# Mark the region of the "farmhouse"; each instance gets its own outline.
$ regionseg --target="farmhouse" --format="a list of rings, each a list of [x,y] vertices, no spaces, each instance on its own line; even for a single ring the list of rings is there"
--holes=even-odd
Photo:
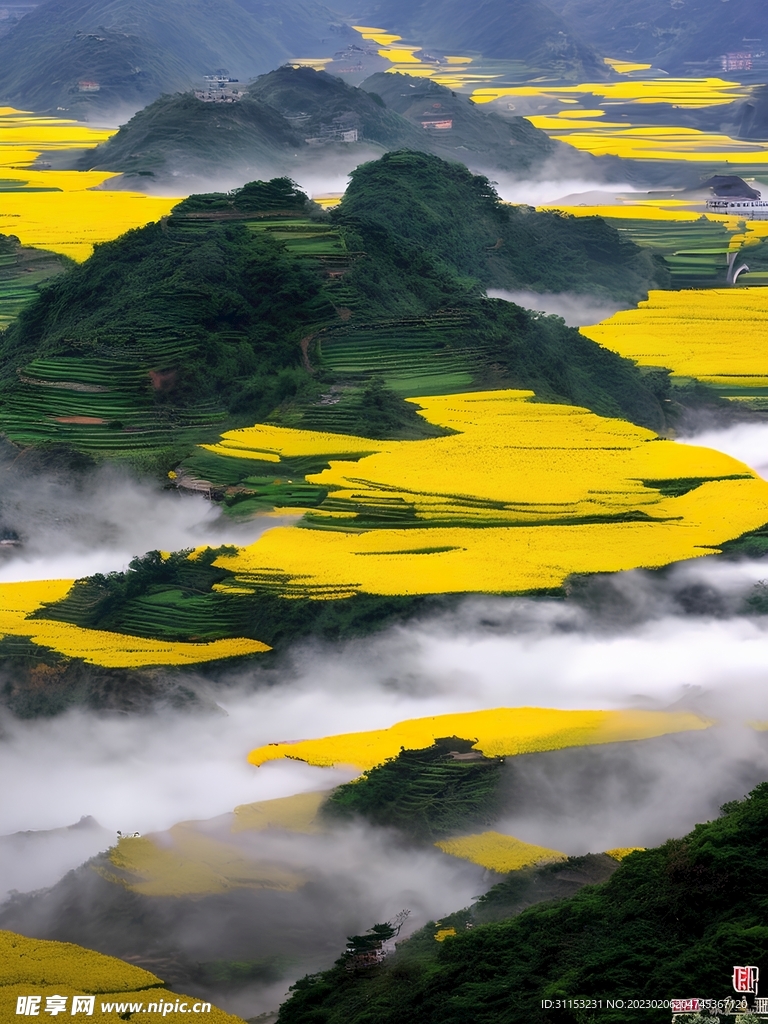
[[[204,76],[202,86],[194,91],[195,97],[204,102],[232,103],[240,101],[245,91],[240,87],[238,80],[230,77],[228,72],[221,70],[212,75]]]

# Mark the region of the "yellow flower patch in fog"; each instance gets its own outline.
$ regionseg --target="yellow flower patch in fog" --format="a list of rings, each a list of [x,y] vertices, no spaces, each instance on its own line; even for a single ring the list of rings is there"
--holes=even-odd
[[[692,714],[636,711],[583,711],[525,707],[496,709],[443,715],[403,721],[385,729],[289,742],[268,744],[252,751],[247,760],[258,767],[269,761],[285,758],[300,760],[315,766],[351,765],[365,771],[397,756],[401,749],[416,750],[431,746],[438,738],[454,736],[474,740],[474,748],[489,756],[509,756],[571,747],[651,738],[678,732],[707,729],[712,722]]]
[[[478,834],[439,841],[433,844],[446,853],[500,873],[504,873],[543,863],[551,863],[568,859],[564,853],[524,842],[512,836],[491,831]]]
[[[237,806],[234,811],[233,833],[244,831],[264,831],[270,829],[278,829],[306,834],[317,833],[323,829],[317,819],[320,808],[329,795],[329,790],[296,794],[291,796]]]
[[[591,130],[584,130],[587,126],[574,123],[569,134],[559,134],[556,118],[534,116],[527,118],[534,126],[547,130],[552,138],[595,156],[613,156],[627,159],[668,160],[711,163],[726,162],[746,162],[750,164],[768,164],[768,145],[757,142],[738,140],[719,133],[710,133],[687,127],[647,126],[628,127],[624,125],[595,123]]]
[[[372,41],[382,46],[387,46],[393,42],[401,40],[401,36],[396,34],[388,33],[387,30],[375,27],[356,26],[351,27],[360,34],[364,40]]]
[[[646,848],[638,847],[629,847],[627,848],[615,848],[604,851],[605,854],[618,861],[622,861],[625,857],[634,852],[643,852]]]
[[[110,850],[109,859],[118,875],[96,868],[110,880],[145,896],[166,896],[175,897],[223,893],[237,888],[294,891],[304,882],[303,877],[281,865],[253,859],[235,845],[222,842],[197,830],[193,824],[176,825],[163,835],[162,845],[149,837],[124,838]]]
[[[446,938],[456,936],[456,928],[448,928],[446,929],[440,929],[436,932],[434,937],[436,941],[443,942]]]
[[[583,328],[582,333],[596,342],[644,365],[669,367],[676,375],[695,378],[711,384],[768,387],[768,288],[731,288],[696,291],[650,291],[648,300],[640,303],[637,309],[623,311],[597,325]]]
[[[71,588],[74,580],[54,580],[0,584],[0,637],[7,635],[29,637],[35,644],[50,648],[68,657],[84,659],[87,663],[113,668],[143,667],[157,665],[176,665],[193,664],[270,650],[267,645],[245,638],[233,638],[204,643],[191,643],[157,640],[85,628],[48,619],[27,617],[45,603],[61,600]]]
[[[507,593],[559,587],[570,574],[653,567],[710,553],[713,548],[768,521],[768,484],[739,462],[719,452],[660,440],[652,432],[621,420],[600,417],[582,408],[530,402],[531,392],[501,391],[414,399],[430,422],[453,428],[453,435],[418,441],[381,441],[263,425],[226,434],[210,451],[255,459],[326,454],[331,467],[307,479],[329,489],[328,497],[297,526],[269,529],[256,543],[216,560],[235,574],[231,584],[239,589],[269,585],[285,596],[333,599],[357,593],[388,595],[479,592]],[[682,495],[664,494],[657,482],[680,479],[702,481]]]
[[[628,74],[637,71],[651,69],[652,65],[645,63],[637,63],[605,57],[603,62],[611,67],[611,69],[621,74]]]
[[[46,1013],[46,997],[54,995],[66,997],[67,1010],[59,1015],[61,1019],[72,1019],[72,995],[95,995],[94,1018],[108,1024],[119,1024],[127,1018],[118,1008],[102,1009],[104,1003],[140,1003],[146,1006],[163,1002],[175,1004],[177,998],[187,1002],[188,1012],[192,1012],[193,1004],[201,1002],[199,997],[180,995],[169,990],[160,978],[141,968],[112,957],[70,943],[29,938],[12,932],[0,931],[0,1024],[13,1024],[19,1020],[16,1011],[17,997],[32,995],[42,998],[37,1015],[40,1020],[50,1018]],[[209,1024],[243,1024],[241,1019],[212,1006],[204,1015]],[[87,1019],[87,1012],[82,1012],[75,1019]]]

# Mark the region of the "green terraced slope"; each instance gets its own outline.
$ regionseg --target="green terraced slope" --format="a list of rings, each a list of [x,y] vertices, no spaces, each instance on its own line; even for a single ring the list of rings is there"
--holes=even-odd
[[[699,220],[690,222],[655,221],[646,219],[605,218],[621,236],[661,256],[669,270],[673,288],[702,287],[722,287],[725,283],[727,271],[727,256],[731,234],[723,224],[712,221],[703,216]]]
[[[65,269],[69,262],[67,258],[48,251],[22,246],[15,236],[0,235],[0,330],[5,329],[38,294],[40,286]]]

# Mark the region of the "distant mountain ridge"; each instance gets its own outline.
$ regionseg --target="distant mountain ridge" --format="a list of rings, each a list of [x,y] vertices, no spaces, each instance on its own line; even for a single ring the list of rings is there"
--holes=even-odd
[[[548,0],[553,10],[572,26],[577,26],[581,37],[609,57],[651,63],[671,73],[691,75],[716,73],[727,70],[727,54],[748,54],[755,62],[768,41],[768,9],[762,0],[684,0],[588,0]],[[745,68],[724,75],[740,78]],[[721,59],[726,55],[726,67],[722,68]]]
[[[215,6],[200,0],[68,0],[47,0],[22,19],[0,42],[0,101],[37,110],[64,110],[82,117],[90,110],[117,110],[145,105],[163,93],[189,89],[204,76],[225,67],[233,77],[246,80],[292,58],[309,55],[322,46],[335,49],[348,31],[327,7],[313,0],[217,0]],[[92,82],[91,91],[82,91],[84,82]]]
[[[601,56],[582,34],[578,20],[561,16],[555,4],[538,0],[480,0],[470,5],[464,0],[371,0],[367,4],[353,3],[348,0],[337,0],[335,7],[344,13],[365,20],[354,23],[381,26],[428,47],[435,47],[451,54],[482,53],[485,57],[522,61],[531,68],[540,68],[587,80],[606,76],[607,70]]]

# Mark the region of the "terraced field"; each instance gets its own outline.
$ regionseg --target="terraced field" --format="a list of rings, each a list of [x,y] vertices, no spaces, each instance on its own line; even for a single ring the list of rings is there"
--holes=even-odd
[[[733,233],[723,224],[704,217],[691,221],[678,221],[618,218],[608,216],[607,220],[623,235],[629,238],[638,245],[649,248],[663,257],[670,271],[674,288],[710,287],[718,283],[724,284],[727,270],[727,255],[731,248]]]
[[[390,389],[404,397],[448,394],[467,389],[481,377],[484,367],[483,353],[478,348],[467,344],[466,333],[469,318],[461,313],[448,311],[433,316],[380,323],[338,327],[325,330],[319,337],[317,349],[321,364],[353,381],[364,381],[374,376],[382,378]]]
[[[56,254],[48,251],[22,247],[14,236],[0,236],[0,330],[6,327],[32,299],[36,297],[40,285],[64,270],[66,261]]]
[[[136,359],[66,356],[35,360],[19,371],[20,384],[6,398],[3,413],[3,432],[14,442],[23,446],[50,443],[65,444],[100,458],[135,459],[137,451],[152,456],[173,445],[192,446],[208,428],[212,430],[225,418],[222,410],[211,403],[181,412],[156,403],[153,382],[158,366],[150,361],[152,350],[161,347],[156,337]],[[162,348],[166,359],[182,359],[187,345],[171,338]]]

